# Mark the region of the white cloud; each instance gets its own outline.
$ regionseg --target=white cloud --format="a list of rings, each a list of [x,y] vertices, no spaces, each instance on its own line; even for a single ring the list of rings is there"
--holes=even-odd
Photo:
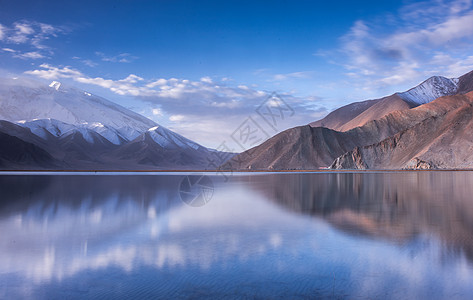
[[[401,62],[399,65],[390,70],[389,75],[378,80],[377,83],[383,84],[387,86],[401,84],[405,82],[414,81],[418,78],[423,74],[419,71],[418,72],[419,67],[416,63],[412,64]]]
[[[438,0],[415,3],[401,8],[399,15],[388,23],[384,17],[382,22],[377,21],[361,20],[356,21],[350,29],[341,39],[342,46],[339,53],[343,55],[332,59],[347,70],[346,74],[354,85],[374,90],[386,90],[395,86],[403,87],[417,83],[432,75],[459,76],[473,68],[470,57],[473,39],[473,13],[470,0],[445,1]],[[442,59],[441,55],[447,55],[449,59]]]
[[[79,78],[83,76],[84,75],[80,72],[76,70],[69,67],[59,68],[51,66],[47,64],[42,64],[39,66],[43,69],[39,69],[25,72],[27,74],[33,75],[46,79],[51,79],[72,78]]]
[[[5,35],[4,31],[5,29],[5,28],[1,23],[0,26],[0,41],[3,40],[3,39]]]
[[[274,75],[273,80],[278,81],[282,81],[290,79],[306,79],[311,77],[312,72],[308,71],[303,71],[305,72],[295,72],[283,74],[278,74]]]
[[[16,53],[13,57],[24,59],[33,59],[44,58],[48,55],[52,55],[53,53],[52,49],[43,43],[52,37],[56,37],[60,34],[64,34],[68,31],[66,29],[48,24],[38,22],[26,21],[25,20],[13,23],[10,27],[6,27],[0,24],[0,40],[1,42],[9,45],[8,49],[14,50]],[[10,45],[20,45],[23,47],[21,51],[17,49],[13,49]]]
[[[236,108],[241,105],[241,102],[238,101],[234,99],[227,102],[213,102],[212,101],[211,106],[216,107],[235,108]]]
[[[13,26],[12,30],[10,30],[14,33],[8,38],[9,42],[11,42],[17,44],[25,43],[29,41],[30,37],[35,31],[30,24],[26,23],[15,23]]]
[[[131,73],[128,77],[120,81],[123,81],[121,82],[132,83],[137,83],[139,81],[143,81],[144,79],[136,75],[132,74]]]
[[[450,10],[451,14],[455,14],[459,13],[468,9],[472,6],[472,1],[470,0],[458,0],[460,1],[456,1],[451,5]]]
[[[100,57],[102,61],[108,62],[119,63],[130,63],[137,59],[139,58],[128,53],[123,53],[113,56],[109,56],[101,52],[95,52],[96,55]]]
[[[152,108],[152,114],[155,116],[161,116],[163,115],[162,110],[158,108],[154,108],[153,110]]]
[[[167,81],[166,79],[161,78],[146,85],[146,87],[151,88],[153,88],[157,86],[162,86],[166,85]]]
[[[85,65],[91,67],[95,67],[99,64],[90,59],[81,59],[81,57],[76,56],[72,56],[74,57],[70,57],[75,60],[79,60]]]
[[[95,66],[99,65],[91,60],[87,59],[86,60],[82,60],[82,62],[86,65],[90,67],[97,67]]]
[[[2,48],[2,50],[6,52],[15,53],[16,51],[10,48]]]
[[[467,56],[462,59],[458,59],[454,58],[448,54],[444,53],[438,53],[433,57],[432,64],[442,66],[446,66],[446,68],[442,70],[445,76],[450,77],[455,77],[460,74],[464,74],[472,70],[473,70],[473,55]]]
[[[33,34],[35,31],[33,29],[30,24],[24,23],[16,23],[15,25],[15,29],[18,31],[16,32],[27,35]]]
[[[44,58],[46,57],[37,51],[31,51],[33,52],[29,52],[16,54],[13,56],[15,57],[23,59],[37,59]]]
[[[407,47],[441,46],[446,46],[447,43],[457,42],[464,38],[471,38],[473,35],[473,12],[468,13],[468,14],[460,16],[451,16],[446,20],[442,22],[423,29],[409,31],[391,35],[391,36],[383,42],[388,46],[394,47],[398,46]]]
[[[177,122],[181,121],[185,119],[185,116],[183,115],[171,115],[169,118],[170,121]]]
[[[207,77],[202,77],[201,80],[202,82],[207,83],[212,83],[212,79],[210,77],[206,76]]]

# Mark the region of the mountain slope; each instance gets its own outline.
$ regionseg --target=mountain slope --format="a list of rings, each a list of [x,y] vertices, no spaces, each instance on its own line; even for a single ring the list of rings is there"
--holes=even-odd
[[[440,97],[444,96],[453,95],[457,93],[459,79],[453,79],[447,78],[440,76],[433,76],[423,82],[417,86],[405,92],[397,93],[398,96],[404,100],[415,105],[420,105],[428,103]]]
[[[77,125],[68,124],[54,119],[49,118],[47,119],[36,119],[32,121],[20,121],[16,123],[23,127],[28,128],[36,135],[44,139],[48,139],[49,133],[57,137],[63,137],[77,132],[81,134],[89,143],[93,143],[92,133],[98,134],[113,144],[118,145],[125,143],[127,139],[123,137],[121,133],[114,128],[106,126],[100,123],[84,123]]]
[[[424,104],[428,103],[440,97],[445,96],[466,93],[473,90],[473,71],[458,78],[447,78],[440,76],[433,76],[408,91],[396,93],[390,96],[378,99],[349,104],[334,111],[321,120],[310,123],[311,127],[324,127],[340,131],[346,131],[363,125],[372,120],[378,119],[395,111],[409,109]]]
[[[465,74],[460,77],[459,77],[457,94],[463,94],[473,91],[473,71],[469,71],[471,72]]]
[[[109,164],[116,165],[126,168],[132,167],[136,169],[140,169],[152,167],[152,169],[172,169],[176,166],[186,166],[187,169],[208,169],[210,160],[211,151],[206,148],[201,146],[182,137],[182,139],[170,139],[167,135],[173,132],[161,127],[155,127],[150,129],[132,141],[106,154],[102,159]]]
[[[0,169],[8,169],[12,168],[19,169],[27,169],[32,165],[37,166],[37,168],[41,169],[58,167],[58,162],[43,149],[31,143],[26,142],[16,137],[0,131]]]
[[[339,131],[347,131],[360,126],[364,125],[370,121],[381,118],[386,115],[398,110],[402,110],[409,109],[415,106],[415,105],[402,99],[399,95],[395,94],[378,99],[353,103],[342,107],[334,111],[321,120],[310,123],[310,126],[315,127],[324,127]]]
[[[390,96],[379,99],[376,103],[360,114],[346,123],[339,127],[338,126],[338,131],[347,131],[352,129],[358,127],[362,126],[373,120],[379,119],[393,112],[397,111],[401,111],[409,109],[413,107],[413,105],[403,100],[396,94]]]
[[[349,134],[339,132],[323,127],[311,127],[307,125],[289,129],[268,140],[261,145],[244,152],[236,156],[222,166],[222,169],[245,170],[263,170],[267,169],[271,170],[286,169],[316,169],[323,166],[329,166],[334,158],[359,145]]]
[[[433,115],[414,126],[400,132],[395,135],[375,144],[357,148],[337,158],[330,168],[337,169],[404,169],[469,168],[473,168],[473,91],[465,95],[458,95],[440,98],[428,104],[433,111],[439,105],[448,102],[462,103],[462,105],[448,111],[443,114]]]
[[[379,102],[380,99],[373,100],[367,100],[365,101],[352,103],[337,109],[332,112],[322,119],[314,122],[310,123],[310,126],[315,127],[323,127],[335,130],[341,131],[341,128],[349,121],[354,119],[372,106]]]

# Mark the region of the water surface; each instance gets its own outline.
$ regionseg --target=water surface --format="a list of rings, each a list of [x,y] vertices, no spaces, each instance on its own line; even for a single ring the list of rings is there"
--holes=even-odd
[[[278,299],[308,299],[319,298],[342,299],[467,299],[473,297],[473,172],[400,172],[396,173],[289,173],[222,176],[211,176],[202,181],[201,175],[172,174],[158,175],[59,175],[0,175],[0,299],[32,298],[41,299],[78,298],[153,298]],[[202,202],[191,202],[193,195],[201,195]],[[204,183],[204,195],[200,193],[199,182]]]

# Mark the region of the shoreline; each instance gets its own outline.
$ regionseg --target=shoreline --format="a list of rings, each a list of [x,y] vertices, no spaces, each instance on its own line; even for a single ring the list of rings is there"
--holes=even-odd
[[[22,174],[26,175],[43,174],[49,173],[54,174],[79,174],[77,173],[102,175],[120,174],[139,173],[143,174],[147,173],[151,174],[170,173],[205,173],[218,175],[235,173],[239,174],[250,173],[377,173],[422,172],[473,172],[473,169],[437,169],[415,170],[404,170],[400,169],[378,170],[373,169],[371,170],[358,170],[354,169],[336,170],[327,169],[307,170],[110,170],[112,169],[104,170],[36,170],[32,169],[30,170],[0,170],[0,175],[18,175]]]

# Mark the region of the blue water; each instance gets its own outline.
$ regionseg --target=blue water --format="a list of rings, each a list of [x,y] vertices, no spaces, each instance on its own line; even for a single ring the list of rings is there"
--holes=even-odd
[[[144,174],[123,175],[0,175],[0,299],[128,298],[197,299],[201,298],[226,299],[473,299],[473,172],[398,172],[391,173],[297,173],[222,175],[207,176],[172,173],[161,175]]]

